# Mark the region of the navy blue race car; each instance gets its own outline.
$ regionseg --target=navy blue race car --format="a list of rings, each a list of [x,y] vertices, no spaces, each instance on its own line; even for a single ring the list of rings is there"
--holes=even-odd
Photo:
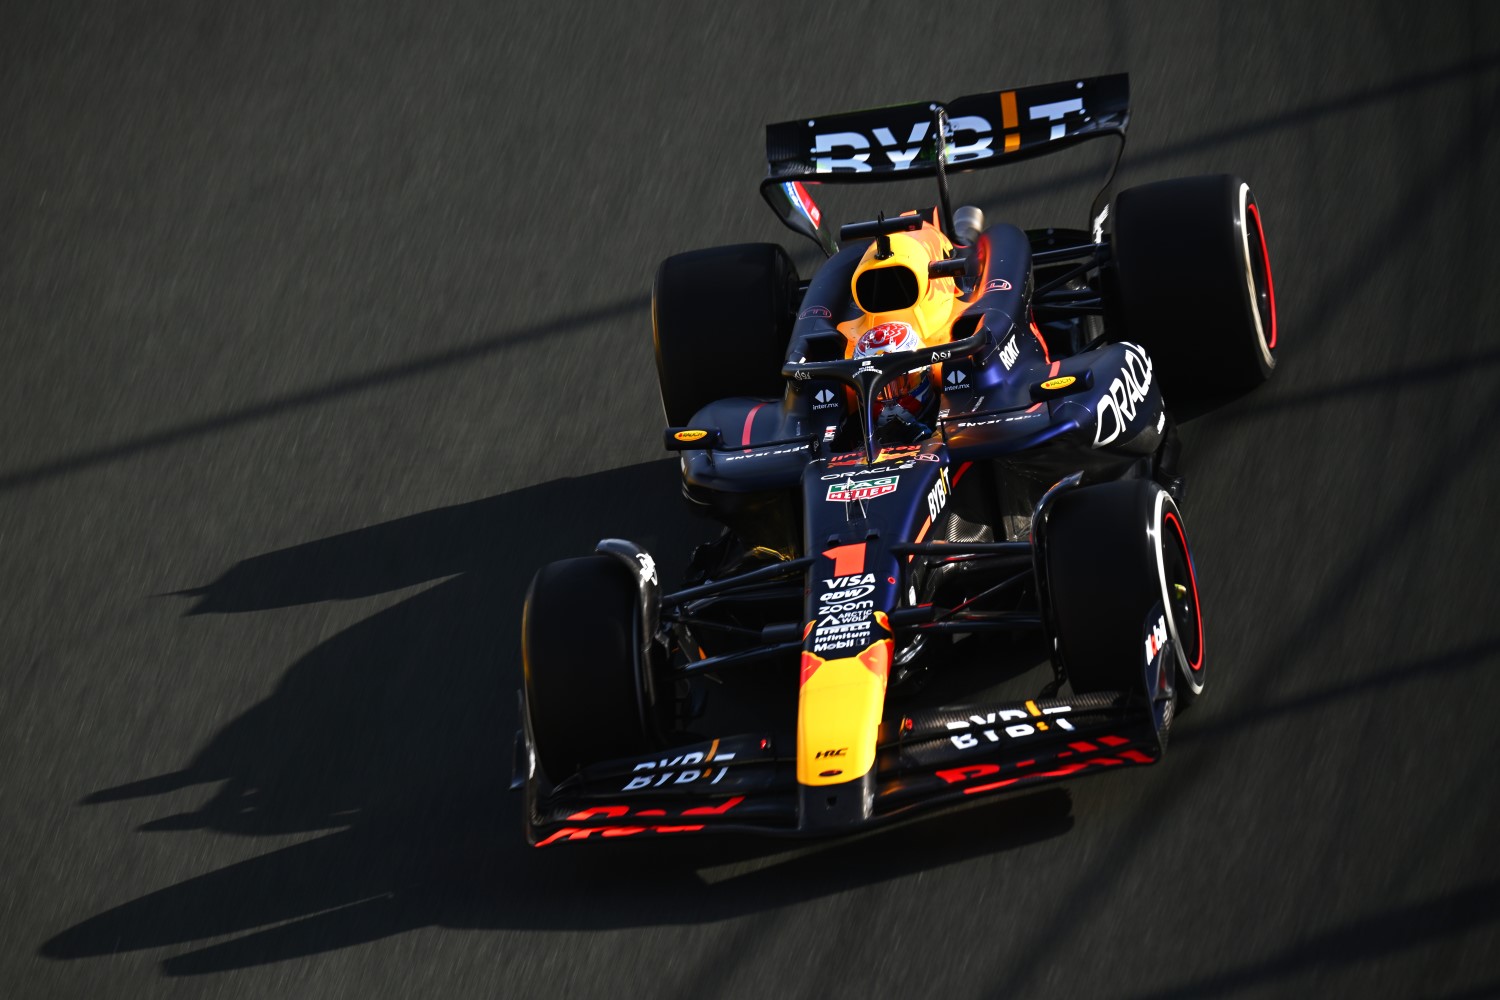
[[[779,245],[746,244],[678,254],[660,265],[653,293],[654,336],[668,448],[680,452],[685,501],[723,524],[722,536],[698,549],[679,590],[663,589],[651,554],[619,538],[537,572],[523,610],[524,675],[514,785],[524,789],[527,838],[536,845],[718,830],[793,835],[838,834],[980,796],[1159,760],[1175,714],[1205,690],[1205,649],[1199,591],[1182,512],[1177,436],[1163,393],[1176,400],[1244,390],[1268,378],[1276,365],[1277,331],[1268,250],[1251,189],[1232,175],[1169,180],[1113,193],[1115,163],[1082,228],[1025,231],[950,204],[948,175],[1019,161],[1101,138],[1123,142],[1129,115],[1128,77],[1115,75],[770,125],[764,195],[789,227],[815,241],[828,258],[806,282]],[[935,180],[936,203],[830,229],[810,188],[916,178]],[[997,639],[1051,661],[1028,698],[986,696]],[[964,660],[961,698],[931,682]]]

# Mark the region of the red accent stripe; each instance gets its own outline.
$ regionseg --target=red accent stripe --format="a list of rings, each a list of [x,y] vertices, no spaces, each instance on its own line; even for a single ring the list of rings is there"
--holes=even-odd
[[[800,676],[799,685],[805,685],[818,668],[825,662],[825,658],[804,650],[801,655]]]
[[[1171,511],[1166,511],[1163,517],[1164,521],[1169,521],[1177,534],[1189,569],[1190,581],[1193,588],[1193,600],[1198,633],[1198,657],[1190,666],[1190,670],[1195,672],[1202,669],[1204,647],[1201,608],[1199,600],[1195,574],[1190,553],[1181,524]]]
[[[1050,356],[1045,339],[1042,335],[1034,319],[1032,319],[1030,325],[1031,331],[1038,341],[1042,349],[1044,356],[1044,360],[1051,363]]]
[[[748,414],[745,421],[742,434],[742,446],[748,447],[750,445],[752,425],[755,417],[759,410],[767,404],[763,402],[753,407]]]
[[[860,653],[857,658],[870,672],[884,681],[888,677],[893,643],[891,639],[882,639],[873,643]]]
[[[1051,362],[1051,367],[1049,371],[1049,379],[1056,376],[1058,371],[1060,368],[1060,361],[1055,362]]]
[[[744,796],[738,796],[727,800],[719,806],[707,806],[683,810],[681,816],[722,815],[744,801]]]
[[[548,846],[560,840],[583,839],[587,837],[590,831],[571,827],[563,827],[539,842],[535,846],[539,848]]]
[[[601,817],[613,819],[626,816],[629,811],[628,806],[603,806],[586,809],[569,815],[567,819],[574,822],[589,820]]]
[[[934,775],[949,784],[957,784],[977,778],[984,777],[1000,773],[1001,767],[997,764],[986,763],[984,764],[970,765],[936,771]]]
[[[959,481],[973,463],[971,462],[965,462],[957,469],[952,478],[952,484],[955,489]]]
[[[660,834],[700,831],[704,829],[703,824],[689,825],[626,826],[602,827],[562,827],[534,846],[544,847],[560,841],[586,840],[596,834],[603,838],[614,838],[634,835],[645,832],[652,832]]]
[[[1276,349],[1277,333],[1276,311],[1273,285],[1267,247],[1257,208],[1254,202],[1247,202],[1247,209],[1254,218],[1266,277],[1271,316],[1270,321],[1271,328],[1267,343],[1268,348]]]

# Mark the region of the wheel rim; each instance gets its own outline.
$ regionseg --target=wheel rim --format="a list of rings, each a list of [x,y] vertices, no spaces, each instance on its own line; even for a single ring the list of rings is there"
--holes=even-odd
[[[1276,364],[1273,352],[1277,345],[1277,320],[1268,251],[1257,207],[1248,185],[1242,182],[1239,189],[1239,224],[1246,286],[1255,323],[1259,351],[1268,370]]]
[[[1181,522],[1173,510],[1165,510],[1162,516],[1162,575],[1165,603],[1168,610],[1169,625],[1183,682],[1196,694],[1202,691],[1204,683],[1204,647],[1201,609],[1195,575]]]
[[[1247,204],[1248,221],[1252,225],[1246,234],[1253,240],[1249,255],[1252,285],[1256,298],[1256,307],[1262,317],[1269,316],[1269,332],[1267,338],[1267,348],[1274,351],[1277,346],[1277,320],[1271,271],[1267,246],[1257,207],[1252,198]]]

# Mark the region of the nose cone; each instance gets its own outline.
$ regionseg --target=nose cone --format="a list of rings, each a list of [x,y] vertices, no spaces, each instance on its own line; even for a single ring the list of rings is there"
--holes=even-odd
[[[855,655],[828,659],[804,649],[798,714],[797,779],[800,784],[818,786],[846,783],[863,777],[873,767],[891,657],[892,645],[884,612],[874,612],[879,627],[872,634],[882,635]],[[828,635],[837,625],[820,624],[821,634]]]

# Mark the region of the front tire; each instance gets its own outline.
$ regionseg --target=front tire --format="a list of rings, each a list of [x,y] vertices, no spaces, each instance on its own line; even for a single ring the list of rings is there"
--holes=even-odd
[[[1258,207],[1248,184],[1233,175],[1214,175],[1156,182],[1122,191],[1116,199],[1112,241],[1117,330],[1147,349],[1161,375],[1165,391],[1177,397],[1202,396],[1248,389],[1271,377],[1277,361],[1278,331],[1268,251]]]
[[[644,752],[651,748],[641,698],[643,672],[648,666],[641,662],[639,590],[627,567],[612,555],[596,554],[545,565],[533,580],[523,610],[523,662],[527,714],[537,757],[549,780],[556,783],[591,763]]]
[[[1059,656],[1075,694],[1122,690],[1160,701],[1165,681],[1175,685],[1178,707],[1186,707],[1204,691],[1203,627],[1195,574],[1180,513],[1170,495],[1153,481],[1130,480],[1082,488],[1059,494],[1047,515],[1045,559],[1050,623]],[[1155,677],[1152,668],[1152,627],[1159,613],[1170,641],[1172,673]]]

